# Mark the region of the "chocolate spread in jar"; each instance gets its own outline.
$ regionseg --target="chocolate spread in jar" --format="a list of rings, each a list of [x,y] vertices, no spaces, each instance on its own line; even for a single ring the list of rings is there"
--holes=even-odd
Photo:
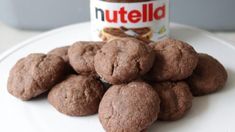
[[[140,39],[146,40],[150,42],[153,40],[154,41],[167,37],[169,33],[169,0],[91,0],[91,18],[92,28],[96,41],[98,37],[106,41],[114,38],[125,37],[134,37]]]

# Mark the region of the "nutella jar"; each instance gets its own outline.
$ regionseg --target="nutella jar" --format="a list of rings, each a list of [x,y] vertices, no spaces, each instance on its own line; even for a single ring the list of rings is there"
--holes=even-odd
[[[103,41],[109,40],[114,38],[125,37],[134,37],[142,39],[151,41],[155,41],[159,40],[168,36],[169,32],[169,0],[91,0],[90,4],[91,16],[91,20],[93,37],[95,40],[100,39],[105,40]]]

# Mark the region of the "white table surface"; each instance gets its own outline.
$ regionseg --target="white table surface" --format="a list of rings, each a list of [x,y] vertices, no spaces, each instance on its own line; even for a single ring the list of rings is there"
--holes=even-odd
[[[44,32],[40,31],[31,31],[15,29],[15,28],[8,26],[0,22],[0,54],[7,50],[8,49],[19,43],[28,39],[32,37],[40,34]],[[226,40],[229,40],[235,47],[235,31],[233,32],[214,32],[214,34],[219,35],[217,36]]]

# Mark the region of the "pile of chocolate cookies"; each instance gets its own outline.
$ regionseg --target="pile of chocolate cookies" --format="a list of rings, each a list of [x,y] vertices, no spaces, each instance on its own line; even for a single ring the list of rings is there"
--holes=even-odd
[[[227,73],[223,65],[214,58],[206,54],[196,52],[193,47],[186,43],[181,41],[169,38],[161,41],[148,44],[144,41],[128,37],[124,38],[114,39],[107,42],[97,42],[83,41],[77,42],[70,46],[57,48],[46,54],[38,53],[31,54],[26,57],[19,60],[11,70],[8,81],[8,90],[10,94],[22,100],[29,100],[40,95],[45,92],[49,91],[48,96],[48,100],[52,106],[62,113],[72,116],[86,116],[98,113],[100,121],[104,129],[108,132],[138,132],[147,131],[148,127],[153,124],[156,120],[169,121],[177,120],[181,118],[189,111],[192,106],[193,96],[201,96],[215,92],[223,88],[227,79]]]

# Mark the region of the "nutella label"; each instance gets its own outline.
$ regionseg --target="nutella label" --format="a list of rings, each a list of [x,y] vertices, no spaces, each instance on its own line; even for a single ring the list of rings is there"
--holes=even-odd
[[[99,37],[104,40],[108,40],[114,38],[130,36],[142,38],[156,41],[167,36],[169,32],[169,0],[155,0],[146,2],[124,3],[116,3],[104,1],[96,0],[91,0],[91,6],[90,4],[91,12],[91,20],[93,32],[95,33],[96,39]]]

